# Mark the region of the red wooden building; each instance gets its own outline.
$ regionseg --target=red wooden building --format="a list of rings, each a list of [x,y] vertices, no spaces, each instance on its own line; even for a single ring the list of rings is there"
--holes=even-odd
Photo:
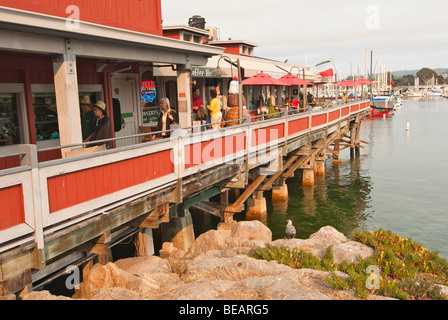
[[[163,37],[160,0],[141,1],[137,0],[85,1],[52,1],[0,0],[0,7],[0,125],[0,149],[14,150],[13,146],[22,143],[37,144],[39,150],[82,142],[79,117],[79,96],[89,95],[92,101],[101,100],[106,102],[108,114],[113,122],[113,136],[118,137],[136,134],[140,125],[154,121],[159,98],[167,96],[180,117],[182,125],[190,125],[190,77],[187,70],[193,66],[206,64],[208,57],[224,52],[222,48],[177,40]],[[151,81],[157,94],[153,101],[142,105],[141,92],[142,82]],[[60,150],[39,151],[40,160],[56,159],[62,156]],[[168,82],[161,74],[162,69],[174,70],[176,77]],[[0,167],[4,168],[13,163],[13,159],[0,159]],[[126,139],[115,142],[118,147],[134,142]]]

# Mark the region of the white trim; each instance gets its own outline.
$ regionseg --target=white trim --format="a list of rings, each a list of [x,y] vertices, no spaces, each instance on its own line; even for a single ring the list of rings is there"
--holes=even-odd
[[[14,238],[20,237],[26,234],[34,232],[34,215],[33,192],[31,177],[30,172],[32,171],[26,171],[5,176],[0,179],[0,189],[2,189],[18,185],[22,185],[22,191],[25,220],[25,222],[21,224],[2,231],[0,231],[0,243],[8,241]]]

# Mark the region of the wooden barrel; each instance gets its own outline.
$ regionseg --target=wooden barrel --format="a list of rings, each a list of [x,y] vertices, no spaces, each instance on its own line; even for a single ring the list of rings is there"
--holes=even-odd
[[[225,117],[225,121],[237,119],[239,118],[239,110],[238,106],[233,106],[235,107],[229,107],[226,112]],[[232,121],[225,123],[226,127],[233,126],[238,124],[238,121]]]
[[[229,94],[227,100],[227,106],[230,107],[238,107],[238,100],[239,98],[237,94]],[[245,98],[243,95],[243,107],[246,103]]]

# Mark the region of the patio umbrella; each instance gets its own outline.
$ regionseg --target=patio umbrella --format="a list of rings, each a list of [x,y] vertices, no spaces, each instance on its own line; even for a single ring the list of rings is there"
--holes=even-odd
[[[342,87],[350,87],[361,86],[361,85],[351,80],[347,79],[342,81],[338,83],[337,82],[337,86]],[[336,102],[337,100],[337,93],[336,95]]]
[[[351,80],[347,79],[342,81],[338,83],[337,82],[337,86],[342,86],[346,87],[351,86],[359,86],[362,84],[359,84]]]
[[[355,82],[363,86],[365,84],[370,85],[374,83],[369,80],[364,78],[361,78],[355,81]],[[362,97],[364,96],[364,92],[363,92],[364,90],[362,89]]]
[[[361,78],[355,81],[355,82],[361,85],[366,84],[368,84],[369,85],[374,83],[369,80],[364,78]]]
[[[280,78],[281,81],[290,85],[313,85],[313,83],[307,81],[299,78],[297,76],[290,74],[286,74]]]
[[[243,85],[257,85],[276,86],[289,86],[289,85],[278,79],[276,79],[263,72],[261,72],[256,74],[251,77],[244,80],[242,82]]]
[[[298,86],[313,85],[313,83],[307,81],[299,78],[296,76],[291,74],[287,74],[283,76],[278,80],[284,81],[283,82],[288,84],[290,86],[296,85]],[[288,98],[291,97],[290,90],[289,88],[288,91]],[[288,111],[289,109],[289,104],[287,107]]]

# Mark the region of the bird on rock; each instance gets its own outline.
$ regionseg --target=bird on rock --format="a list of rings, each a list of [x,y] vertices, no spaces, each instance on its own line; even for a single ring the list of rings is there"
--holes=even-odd
[[[288,238],[294,238],[296,235],[296,230],[294,226],[293,225],[291,220],[287,220],[287,223],[285,232]]]

